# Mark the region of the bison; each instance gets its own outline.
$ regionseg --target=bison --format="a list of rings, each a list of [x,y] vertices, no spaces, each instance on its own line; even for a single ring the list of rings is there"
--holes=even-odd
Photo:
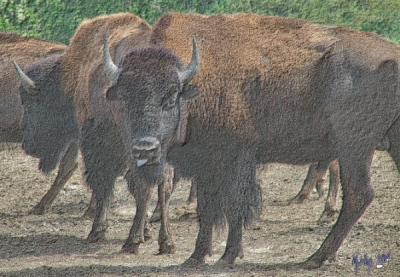
[[[18,89],[20,82],[13,68],[13,61],[18,62],[23,69],[31,64],[45,58],[50,59],[56,59],[65,51],[65,46],[61,44],[52,43],[31,38],[22,37],[18,35],[10,33],[0,33],[0,57],[1,61],[0,68],[0,143],[18,142],[22,142],[22,129],[20,125],[23,111]],[[78,148],[72,145],[63,149],[62,153],[50,164],[45,152],[30,151],[26,141],[23,141],[22,146],[27,154],[35,157],[40,158],[39,168],[43,173],[48,173],[56,168],[59,163],[59,168],[57,176],[50,189],[41,200],[33,209],[30,213],[37,214],[42,214],[49,209],[55,198],[77,167],[76,159],[78,152]],[[47,138],[44,137],[37,141],[45,145],[48,144]],[[47,145],[50,149],[53,145]]]
[[[85,170],[85,180],[92,189],[96,204],[93,226],[88,238],[89,242],[95,242],[104,238],[107,227],[107,212],[111,199],[115,179],[122,174],[128,182],[128,188],[136,200],[136,215],[128,238],[123,247],[123,251],[137,253],[139,245],[150,236],[145,227],[147,215],[147,203],[153,187],[159,184],[159,196],[162,218],[159,240],[161,253],[174,253],[175,246],[169,231],[167,214],[170,195],[173,189],[174,172],[172,167],[165,166],[161,175],[166,177],[152,180],[145,179],[134,171],[127,169],[129,148],[125,147],[124,136],[118,127],[122,119],[112,120],[112,104],[108,104],[102,93],[110,84],[109,78],[110,70],[103,65],[103,38],[106,33],[111,37],[111,51],[106,53],[108,60],[112,57],[121,64],[127,52],[145,45],[148,40],[151,28],[145,21],[129,13],[123,13],[107,16],[101,16],[81,23],[63,56],[56,60],[45,60],[31,66],[24,72],[17,70],[24,83],[20,92],[24,103],[24,119],[29,120],[23,130],[32,130],[33,133],[26,133],[26,140],[32,142],[31,149],[39,147],[33,137],[47,137],[51,131],[53,143],[59,142],[59,148],[49,151],[49,155],[56,155],[62,151],[63,145],[78,143],[82,154]],[[46,110],[46,117],[41,113]],[[183,128],[180,132],[184,136]]]
[[[260,208],[260,190],[255,178],[256,164],[273,162],[302,164],[339,159],[343,192],[343,205],[337,221],[318,250],[301,265],[307,268],[318,268],[326,260],[332,260],[349,231],[374,198],[374,191],[370,183],[369,170],[375,146],[387,135],[398,132],[391,128],[400,115],[399,61],[400,47],[374,34],[349,30],[345,28],[322,26],[301,20],[245,14],[211,16],[171,14],[161,18],[153,28],[149,44],[125,53],[122,63],[116,58],[113,63],[108,54],[107,41],[105,45],[107,76],[111,84],[104,94],[112,107],[111,111],[116,121],[121,120],[121,139],[130,147],[126,153],[130,171],[135,171],[146,180],[157,180],[167,163],[171,164],[185,175],[192,177],[197,189],[200,224],[195,250],[185,264],[201,264],[211,252],[213,227],[228,222],[228,236],[225,250],[219,264],[232,264],[241,252],[242,226],[247,225]],[[173,145],[180,119],[180,104],[182,99],[193,98],[183,89],[192,78],[199,92],[197,98],[188,105],[187,137],[185,146]],[[195,37],[201,46],[201,53],[195,42],[192,52],[189,44]],[[93,123],[88,122],[85,127],[89,132]],[[182,64],[190,64],[186,69]]]

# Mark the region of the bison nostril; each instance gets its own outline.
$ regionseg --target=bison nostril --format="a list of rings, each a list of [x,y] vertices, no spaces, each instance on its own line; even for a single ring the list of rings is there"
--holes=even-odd
[[[136,140],[135,141],[133,145],[133,149],[139,151],[149,151],[157,148],[160,147],[160,143],[158,139],[154,137],[143,137],[143,138]]]

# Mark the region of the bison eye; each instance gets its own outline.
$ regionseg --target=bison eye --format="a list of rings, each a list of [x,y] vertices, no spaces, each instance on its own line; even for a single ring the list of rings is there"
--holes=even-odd
[[[163,110],[169,110],[175,107],[176,105],[178,93],[177,89],[175,87],[171,87],[169,90],[169,91],[163,98],[161,104]]]

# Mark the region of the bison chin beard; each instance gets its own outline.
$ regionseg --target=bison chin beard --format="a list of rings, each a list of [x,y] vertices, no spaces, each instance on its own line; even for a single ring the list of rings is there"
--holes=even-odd
[[[146,165],[139,168],[137,167],[135,162],[134,167],[135,167],[134,171],[135,171],[137,175],[136,177],[142,182],[143,182],[148,185],[153,185],[157,184],[162,181],[162,171],[163,167],[162,164],[152,165]]]

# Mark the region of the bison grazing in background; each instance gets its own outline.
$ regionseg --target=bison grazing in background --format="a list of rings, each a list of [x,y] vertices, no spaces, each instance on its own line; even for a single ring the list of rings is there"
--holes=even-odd
[[[65,46],[61,44],[57,44],[30,38],[26,38],[10,33],[0,33],[0,139],[0,143],[15,142],[21,142],[22,138],[21,126],[20,126],[23,110],[19,94],[19,89],[20,81],[15,73],[13,61],[18,62],[22,68],[25,68],[33,63],[45,58],[50,59],[56,59],[65,51]],[[43,172],[48,173],[56,168],[59,162],[59,168],[57,176],[50,189],[32,211],[33,214],[43,214],[51,205],[57,195],[77,167],[76,159],[78,152],[76,145],[72,145],[63,149],[62,153],[56,157],[52,163],[49,163],[48,156],[45,151],[29,151],[30,147],[25,140],[22,145],[26,153],[32,156],[40,158],[39,169]],[[49,150],[52,146],[47,137],[38,138],[31,138]],[[25,123],[30,119],[25,118]],[[43,111],[44,116],[47,111]],[[52,134],[48,132],[48,137]]]
[[[137,253],[139,245],[149,236],[145,233],[146,205],[151,194],[151,188],[158,183],[162,219],[159,240],[161,253],[170,253],[174,251],[174,244],[169,234],[167,213],[169,198],[173,185],[174,172],[171,167],[166,166],[160,174],[166,177],[152,180],[145,179],[134,171],[127,169],[130,148],[126,143],[126,135],[120,132],[119,125],[125,122],[122,118],[113,119],[114,105],[107,102],[103,93],[110,85],[110,70],[103,65],[103,39],[107,33],[110,37],[111,45],[107,58],[113,57],[117,64],[123,63],[125,56],[131,51],[147,44],[151,28],[145,21],[129,13],[122,13],[109,16],[102,16],[83,22],[77,30],[63,56],[56,60],[46,60],[29,67],[25,73],[19,70],[20,76],[25,80],[21,95],[24,102],[24,119],[29,120],[24,129],[30,129],[38,125],[33,134],[27,134],[26,140],[33,143],[32,148],[36,148],[34,137],[46,137],[50,131],[55,144],[59,141],[59,148],[49,152],[52,156],[62,151],[62,145],[79,142],[85,168],[86,183],[92,188],[96,204],[96,209],[92,229],[88,237],[89,242],[95,242],[104,238],[107,227],[107,211],[111,200],[115,179],[122,174],[128,182],[128,186],[136,201],[136,215],[128,238],[123,248],[126,252]],[[64,136],[74,128],[79,129],[79,137]],[[46,117],[42,117],[42,111],[46,111]],[[118,113],[124,115],[123,110]]]
[[[198,208],[200,226],[195,249],[186,264],[202,264],[206,255],[211,253],[212,227],[227,220],[229,229],[225,252],[220,260],[221,264],[232,263],[241,252],[242,226],[248,224],[260,206],[259,188],[255,178],[255,164],[273,162],[300,164],[339,159],[343,192],[343,206],[337,221],[319,249],[301,265],[307,268],[318,268],[325,260],[332,259],[350,230],[374,198],[374,192],[370,183],[369,170],[375,146],[388,134],[398,132],[390,128],[400,115],[399,47],[373,34],[348,30],[343,28],[321,26],[300,20],[244,14],[220,16],[210,16],[171,14],[161,18],[153,28],[150,42],[147,46],[127,52],[122,60],[107,61],[108,77],[111,83],[105,94],[112,106],[113,115],[125,129],[121,134],[130,148],[127,153],[130,169],[148,180],[157,179],[167,161],[192,178],[198,189]],[[180,118],[179,107],[182,99],[190,97],[183,88],[196,73],[200,64],[201,71],[192,82],[200,92],[198,98],[188,106],[187,138],[185,146],[172,146]],[[190,42],[193,37],[200,41],[201,53],[195,45],[191,59]],[[181,64],[191,64],[186,71]],[[93,128],[89,120],[85,128]]]

